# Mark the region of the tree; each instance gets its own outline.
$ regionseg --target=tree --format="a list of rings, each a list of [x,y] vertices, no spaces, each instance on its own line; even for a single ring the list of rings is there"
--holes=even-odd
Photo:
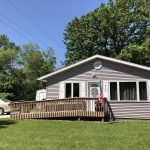
[[[6,35],[0,35],[0,49],[3,50],[1,49],[5,50],[10,49],[14,49],[19,50],[19,46],[15,46],[17,45],[13,42],[10,42]]]
[[[53,51],[51,48],[47,48],[47,50],[45,51],[41,51],[38,46],[38,45],[30,43],[29,43],[22,46],[21,50],[19,64],[20,62],[20,73],[22,78],[19,77],[19,76],[16,78],[20,79],[21,87],[19,87],[19,88],[21,92],[20,95],[18,92],[20,98],[22,99],[33,100],[35,99],[36,90],[44,87],[44,83],[40,81],[37,81],[37,78],[49,72],[51,72],[53,71],[55,67],[56,59],[54,55]],[[16,73],[17,75],[17,72]]]
[[[14,87],[17,83],[15,79],[12,76],[13,69],[15,68],[17,57],[17,55],[19,51],[19,47],[14,44],[15,43],[10,42],[6,35],[0,35],[0,98],[13,98],[14,94],[13,94],[15,89],[14,88]]]
[[[149,37],[150,27],[150,1],[140,0],[126,0],[128,1],[120,0],[110,0],[107,5],[101,4],[98,8],[87,14],[82,16],[79,18],[75,17],[72,21],[68,23],[64,33],[64,42],[67,49],[65,55],[66,59],[64,63],[66,65],[74,63],[77,61],[84,59],[95,54],[99,54],[112,57],[116,57],[121,51],[124,47],[130,44],[135,44],[139,45],[145,41]]]
[[[39,81],[36,79],[44,74],[51,72],[55,69],[56,58],[55,58],[53,50],[50,48],[45,49],[47,50],[42,51],[37,44],[29,43],[22,46],[21,48],[15,45],[15,43],[9,41],[9,40],[6,35],[0,35],[0,98],[7,98],[13,100],[34,100],[35,98],[36,90],[40,88],[45,88],[45,86],[43,82]]]
[[[150,67],[150,39],[147,39],[146,41],[139,46],[140,45],[130,45],[125,47],[118,56],[118,59],[121,59],[126,61],[133,62],[138,64],[145,65]]]

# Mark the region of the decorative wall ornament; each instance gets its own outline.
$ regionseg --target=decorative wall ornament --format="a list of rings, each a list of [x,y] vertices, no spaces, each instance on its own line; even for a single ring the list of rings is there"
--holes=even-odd
[[[92,84],[90,88],[90,97],[98,97],[99,89],[98,85],[96,84]]]
[[[102,63],[100,61],[96,61],[94,64],[94,68],[97,70],[101,69],[102,67]]]

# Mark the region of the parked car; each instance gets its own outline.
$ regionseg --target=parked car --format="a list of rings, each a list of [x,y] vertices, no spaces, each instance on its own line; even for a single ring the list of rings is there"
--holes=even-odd
[[[6,99],[0,99],[0,115],[3,115],[5,113],[9,113],[11,109],[10,106],[11,101],[10,101]]]

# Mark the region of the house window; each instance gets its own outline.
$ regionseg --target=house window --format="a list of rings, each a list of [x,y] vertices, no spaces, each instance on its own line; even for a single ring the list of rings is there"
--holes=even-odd
[[[65,92],[66,90],[65,98],[75,97],[79,97],[79,83],[66,83],[66,88]]]
[[[73,97],[79,97],[79,83],[73,83]]]
[[[117,82],[111,82],[110,85],[110,100],[117,100]]]
[[[66,96],[65,97],[67,98],[71,97],[71,90],[72,92],[71,87],[71,83],[66,83]]]
[[[120,101],[125,100],[136,100],[138,101],[147,100],[147,86],[146,82],[142,81],[143,82],[139,81],[140,82],[136,81],[138,82],[110,82],[110,100],[116,100]]]
[[[140,100],[147,100],[147,93],[146,82],[139,82],[139,94]]]
[[[137,95],[136,82],[121,82],[119,83],[120,89],[120,100],[137,100]]]

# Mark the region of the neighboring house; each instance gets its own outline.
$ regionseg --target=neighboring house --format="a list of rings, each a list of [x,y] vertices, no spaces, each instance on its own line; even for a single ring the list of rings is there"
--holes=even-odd
[[[43,76],[37,79],[46,81],[47,85],[46,90],[46,95],[47,95],[46,99],[59,99],[73,97],[99,97],[99,90],[102,85],[103,97],[107,98],[108,100],[115,118],[133,118],[150,119],[150,67],[148,67],[116,59],[103,56],[99,55],[96,55],[91,57],[72,65],[52,73]]]

